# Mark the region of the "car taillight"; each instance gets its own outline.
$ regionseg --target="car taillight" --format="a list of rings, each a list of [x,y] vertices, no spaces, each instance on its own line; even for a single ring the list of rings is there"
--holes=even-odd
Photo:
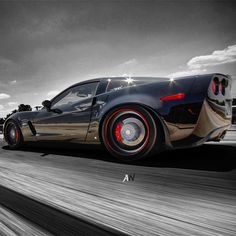
[[[220,90],[223,96],[224,94],[225,96],[225,89],[227,86],[228,85],[226,80],[224,78],[221,82],[220,86]]]
[[[215,80],[212,81],[212,90],[215,95],[218,95],[219,91],[219,80],[217,77],[213,79]]]
[[[176,100],[180,100],[185,98],[185,94],[183,93],[179,93],[177,94],[171,95],[160,98],[161,101],[167,101]]]

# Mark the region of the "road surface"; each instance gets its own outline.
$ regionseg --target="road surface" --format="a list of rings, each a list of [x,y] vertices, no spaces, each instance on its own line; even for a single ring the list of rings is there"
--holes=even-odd
[[[1,143],[0,152],[0,191],[5,197],[0,198],[0,214],[13,214],[15,220],[19,217],[20,226],[15,222],[16,228],[12,229],[10,217],[0,218],[0,235],[7,235],[7,229],[9,224],[9,230],[25,227],[36,235],[48,235],[63,231],[65,235],[86,235],[83,226],[79,227],[77,232],[67,229],[71,219],[76,220],[75,226],[79,222],[86,223],[101,234],[121,232],[132,235],[236,235],[236,166],[235,162],[236,146],[236,132],[233,128],[222,143],[208,143],[201,147],[190,149],[170,151],[159,154],[152,160],[128,165],[114,161],[110,155],[104,151],[93,147],[66,149],[62,147],[51,148],[34,146],[30,146],[18,151],[10,151]],[[124,181],[126,174],[131,175],[135,174],[134,181]],[[35,217],[35,213],[44,217],[45,222],[40,221],[40,217]],[[45,224],[49,218],[52,224]],[[65,228],[61,220],[65,218]],[[11,195],[13,201],[9,201]],[[18,234],[23,235],[19,230]]]

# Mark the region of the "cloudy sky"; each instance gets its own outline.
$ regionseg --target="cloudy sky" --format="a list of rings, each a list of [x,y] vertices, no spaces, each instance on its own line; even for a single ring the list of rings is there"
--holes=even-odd
[[[105,76],[129,75],[175,76],[204,73],[219,72],[234,75],[236,74],[236,1],[165,1],[130,1],[39,1],[0,1],[0,117],[17,107],[21,103],[26,103],[32,106],[39,105],[41,101],[52,97],[59,91],[76,82],[90,78]],[[236,97],[236,86],[233,91]]]

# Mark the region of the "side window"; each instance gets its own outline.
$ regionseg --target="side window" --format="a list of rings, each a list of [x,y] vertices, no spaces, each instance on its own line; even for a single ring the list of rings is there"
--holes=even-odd
[[[52,109],[58,108],[59,109],[64,110],[68,110],[71,106],[75,105],[81,101],[85,100],[94,96],[98,83],[96,82],[92,83],[90,83],[73,87],[67,90],[62,94],[55,98],[53,102],[52,103]]]

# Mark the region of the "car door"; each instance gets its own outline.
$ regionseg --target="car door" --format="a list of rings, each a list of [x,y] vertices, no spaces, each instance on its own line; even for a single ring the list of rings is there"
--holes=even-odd
[[[93,82],[75,86],[68,89],[63,92],[53,99],[52,102],[51,109],[49,110],[43,108],[36,117],[33,123],[36,131],[36,140],[45,140],[80,141],[84,141],[86,137],[90,121],[91,112],[93,100],[99,82]]]

